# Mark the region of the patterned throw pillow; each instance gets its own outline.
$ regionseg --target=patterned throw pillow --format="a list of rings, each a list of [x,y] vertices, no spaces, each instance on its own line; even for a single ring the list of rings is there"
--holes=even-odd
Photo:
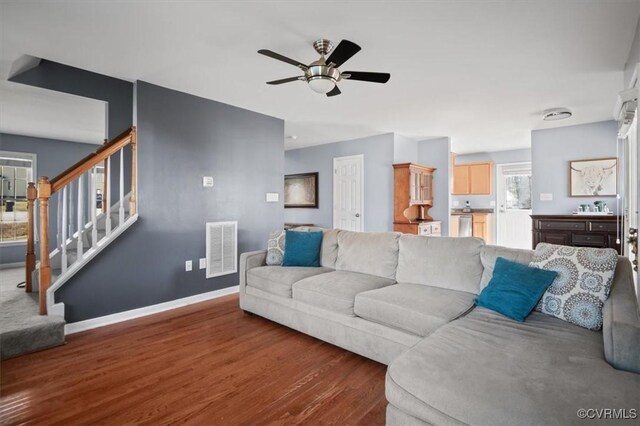
[[[285,230],[280,230],[270,233],[270,237],[268,241],[266,264],[270,266],[278,266],[282,265],[283,260],[284,256],[285,240]]]
[[[618,256],[614,249],[581,248],[541,243],[537,246],[530,266],[558,272],[557,277],[543,295],[537,306],[536,310],[591,330],[599,330],[602,326],[602,309],[609,294],[613,279]]]

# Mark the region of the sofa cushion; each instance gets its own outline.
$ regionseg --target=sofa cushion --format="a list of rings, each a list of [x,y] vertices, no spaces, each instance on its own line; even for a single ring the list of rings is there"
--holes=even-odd
[[[299,280],[316,275],[331,272],[333,269],[321,267],[293,267],[271,266],[263,266],[247,270],[247,285],[253,287],[258,288],[266,292],[288,298],[292,298],[292,285]]]
[[[387,370],[386,395],[389,402],[410,415],[432,424],[454,423],[507,425],[522,424],[575,424],[581,421],[576,414],[579,408],[636,408],[640,385],[640,375],[616,370],[607,364],[603,357],[602,335],[534,311],[524,323],[517,323],[484,308],[476,308],[467,315],[444,326],[393,361]],[[586,423],[593,424],[593,420],[586,419]]]
[[[538,243],[530,265],[544,269],[557,272],[557,276],[552,284],[545,292],[536,309],[544,313],[592,330],[599,330],[602,326],[602,311],[604,303],[608,297],[614,276],[614,272],[618,261],[618,253],[612,248],[603,249],[583,247],[575,247]]]
[[[398,268],[396,278],[397,282],[421,284],[478,294],[480,290],[480,281],[483,269],[480,259],[480,250],[484,244],[483,240],[476,238],[427,237],[411,235],[402,235],[399,242]]]
[[[557,275],[556,271],[549,271],[524,265],[498,257],[492,278],[488,286],[483,289],[476,300],[476,304],[500,313],[511,319],[522,322],[528,316]]]
[[[293,286],[293,299],[318,307],[338,313],[346,315],[354,316],[354,299],[358,293],[391,285],[395,283],[394,281],[389,279],[366,274],[344,271],[335,271],[324,274],[307,278],[296,282]]]
[[[418,284],[399,283],[395,285],[360,293],[356,296],[354,311],[356,315],[365,319],[385,325],[403,330],[419,336],[427,336],[438,328],[465,313],[473,307],[474,294]]]
[[[321,266],[335,269],[336,262],[338,251],[338,233],[341,231],[337,229],[323,229],[323,236],[321,249],[320,260]]]
[[[346,231],[341,231],[338,235],[338,254],[336,264],[336,269],[373,275],[394,280],[397,266],[398,256],[398,239],[400,234],[394,233],[365,233]]]
[[[498,246],[485,245],[481,248],[480,253],[481,260],[483,267],[480,289],[484,289],[490,281],[492,277],[495,264],[498,257],[501,257],[511,261],[526,265],[529,265],[533,256],[533,250],[517,249]]]

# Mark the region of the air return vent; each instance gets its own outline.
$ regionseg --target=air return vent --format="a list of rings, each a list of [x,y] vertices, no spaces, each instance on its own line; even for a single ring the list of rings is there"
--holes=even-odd
[[[210,278],[235,273],[237,272],[237,222],[232,221],[230,222],[214,222],[206,223],[206,258],[207,262],[206,273],[206,278]]]

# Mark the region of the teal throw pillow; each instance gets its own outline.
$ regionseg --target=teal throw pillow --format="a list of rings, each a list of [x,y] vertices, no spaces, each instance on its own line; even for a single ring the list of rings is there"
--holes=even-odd
[[[320,267],[320,255],[323,232],[299,232],[286,230],[285,237],[285,243],[284,256],[282,266],[295,266]]]
[[[523,322],[534,308],[546,290],[552,283],[556,277],[557,273],[513,262],[498,256],[495,265],[492,278],[487,286],[482,291],[475,301],[476,305],[495,311],[516,321]]]

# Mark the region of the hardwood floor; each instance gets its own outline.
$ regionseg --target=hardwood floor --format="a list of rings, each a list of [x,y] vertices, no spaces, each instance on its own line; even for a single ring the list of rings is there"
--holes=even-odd
[[[385,366],[254,315],[245,314],[239,309],[237,294],[147,317],[68,336],[66,345],[2,362],[0,388],[0,424],[154,424],[184,423],[198,425],[315,424],[384,424],[386,401],[384,395]]]

